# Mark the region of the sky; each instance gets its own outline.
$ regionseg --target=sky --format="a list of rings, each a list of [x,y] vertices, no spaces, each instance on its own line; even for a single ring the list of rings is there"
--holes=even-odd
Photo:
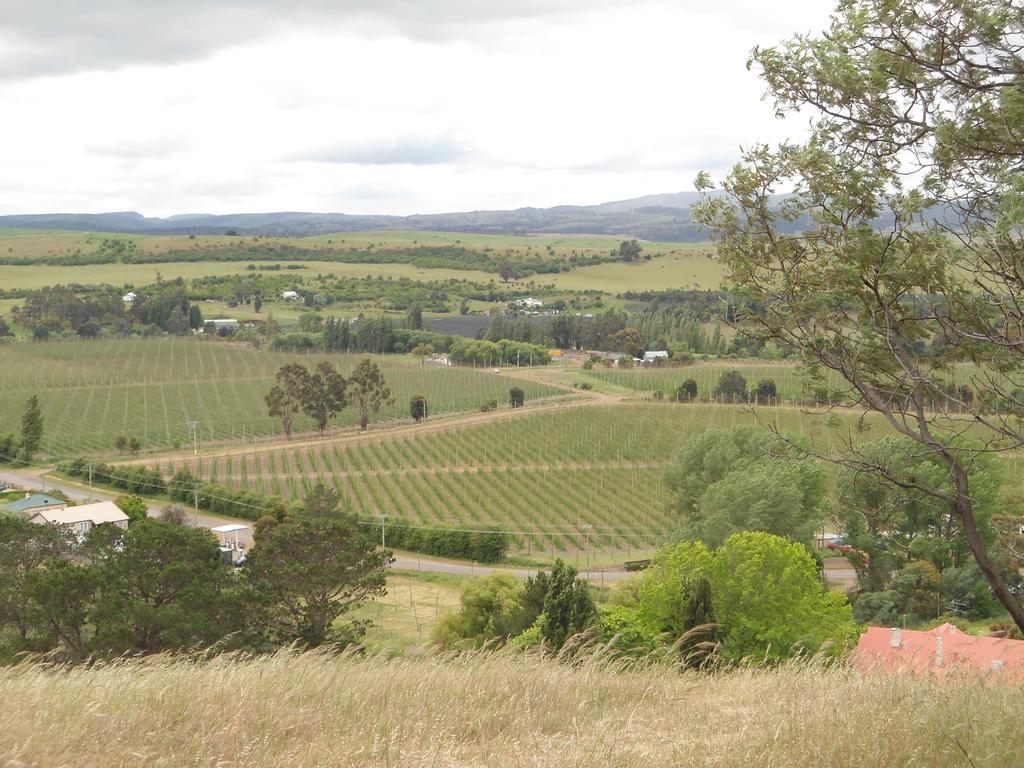
[[[800,115],[778,120],[756,73],[746,68],[749,50],[825,28],[832,4],[826,0],[634,0],[630,3],[584,0],[205,0],[0,0],[0,213],[136,211],[149,215],[286,211],[405,214],[596,203],[691,189],[699,169],[722,176],[746,145],[803,138],[808,124]]]

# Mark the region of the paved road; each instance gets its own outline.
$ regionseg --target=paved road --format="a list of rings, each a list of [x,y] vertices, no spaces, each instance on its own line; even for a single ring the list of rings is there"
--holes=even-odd
[[[16,471],[0,470],[0,481],[44,491],[57,490],[65,494],[74,501],[93,500],[112,500],[118,495],[110,491],[92,488],[72,482],[45,477],[46,469],[25,469]],[[413,570],[469,577],[486,575],[496,572],[507,572],[522,578],[535,575],[538,571],[528,569],[498,568],[405,553],[399,553],[391,567],[404,570]],[[207,528],[233,523],[252,524],[247,521],[189,512],[196,525]],[[593,571],[580,574],[596,583],[613,582],[630,574],[619,571]],[[249,547],[253,545],[252,528],[239,532],[238,539]],[[153,507],[150,512],[151,516],[158,516],[160,509]]]

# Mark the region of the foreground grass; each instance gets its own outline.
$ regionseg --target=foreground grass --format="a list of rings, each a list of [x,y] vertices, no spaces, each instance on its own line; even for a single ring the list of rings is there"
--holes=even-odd
[[[0,763],[21,766],[398,766],[808,766],[1012,766],[1024,761],[1024,729],[1018,727],[1024,689],[972,680],[937,682],[860,676],[849,670],[791,667],[776,671],[739,671],[712,677],[682,676],[662,669],[613,673],[594,665],[578,668],[498,654],[458,659],[355,660],[312,654],[299,656],[284,654],[245,662],[224,657],[203,663],[162,659],[119,663],[92,669],[51,670],[28,666],[0,670],[0,695],[5,704],[5,726],[0,732]]]

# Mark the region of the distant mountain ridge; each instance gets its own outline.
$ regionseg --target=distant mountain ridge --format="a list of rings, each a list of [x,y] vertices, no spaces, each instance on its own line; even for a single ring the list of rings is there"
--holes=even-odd
[[[297,212],[223,214],[180,214],[162,218],[146,217],[136,212],[115,212],[95,214],[54,213],[0,216],[0,227],[114,232],[138,234],[223,234],[230,229],[244,235],[301,236],[350,231],[406,229],[498,234],[590,234],[640,238],[645,240],[675,242],[693,242],[707,239],[705,230],[691,218],[691,208],[698,198],[696,191],[653,195],[589,206],[562,205],[550,208],[528,208],[403,216]]]

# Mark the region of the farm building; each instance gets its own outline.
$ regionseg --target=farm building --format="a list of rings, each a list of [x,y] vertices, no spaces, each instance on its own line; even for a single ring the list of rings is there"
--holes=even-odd
[[[30,517],[30,521],[39,524],[52,524],[68,526],[79,536],[84,536],[95,526],[103,524],[111,524],[121,528],[128,528],[129,517],[111,501],[104,501],[95,503],[57,509],[48,509],[36,512]]]
[[[284,300],[298,300],[300,297],[297,291],[292,290],[288,290],[281,293],[280,297]]]
[[[889,673],[909,672],[918,674],[929,673],[941,675],[957,672],[976,672],[1008,675],[1017,679],[1024,679],[1024,641],[988,636],[978,636],[964,633],[951,624],[947,623],[928,631],[915,631],[896,628],[870,627],[861,635],[853,657],[855,665],[862,670]]]
[[[137,293],[129,291],[123,295],[122,300],[127,303],[130,302],[134,302],[137,298]]]
[[[642,362],[645,364],[652,364],[669,358],[669,352],[662,350],[657,350],[655,351],[645,351],[644,353]]]
[[[3,511],[10,512],[15,512],[30,515],[40,511],[55,509],[62,509],[67,506],[67,502],[57,498],[47,496],[43,494],[36,494],[26,493],[25,497],[0,507]]]
[[[543,307],[543,301],[535,299],[532,296],[514,301],[516,306],[528,309],[534,309]]]

